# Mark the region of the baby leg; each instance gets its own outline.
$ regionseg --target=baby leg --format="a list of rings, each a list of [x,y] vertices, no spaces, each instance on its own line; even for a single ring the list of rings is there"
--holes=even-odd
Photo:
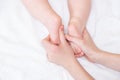
[[[27,8],[28,10],[32,15],[34,17],[41,22],[46,26],[50,34],[50,35],[52,42],[57,43],[59,43],[59,34],[58,36],[59,31],[59,27],[62,25],[60,16],[58,15],[57,14],[52,8],[49,3],[48,0],[23,0],[23,2]]]

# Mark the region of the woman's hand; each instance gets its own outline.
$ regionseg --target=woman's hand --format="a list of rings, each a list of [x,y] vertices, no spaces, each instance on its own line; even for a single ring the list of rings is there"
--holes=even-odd
[[[71,62],[76,61],[73,50],[72,49],[67,42],[64,35],[63,28],[59,30],[59,35],[60,33],[59,37],[60,35],[60,44],[58,45],[52,43],[49,36],[42,41],[45,48],[46,49],[49,61],[55,63],[64,67],[68,67],[71,63]]]
[[[120,66],[119,68],[120,64],[119,61],[120,63],[120,54],[117,54],[104,51],[98,49],[94,43],[92,39],[86,29],[83,34],[83,39],[81,39],[67,35],[66,36],[67,40],[68,40],[74,44],[78,46],[79,46],[80,50],[81,48],[82,50],[85,54],[86,58],[91,61],[105,66],[115,70],[120,71]]]
[[[84,80],[82,79],[87,80],[93,80],[92,76],[87,73],[84,69],[75,58],[74,53],[72,49],[68,43],[67,42],[64,35],[63,30],[63,29],[59,31],[60,33],[59,32],[60,36],[60,44],[58,45],[56,45],[51,42],[49,37],[47,37],[47,38],[43,40],[43,44],[46,50],[48,55],[48,59],[49,61],[62,66],[67,70],[68,70],[68,72],[72,75],[75,80]]]
[[[77,47],[78,45],[78,48],[82,49],[82,50],[85,54],[88,59],[89,60],[93,62],[95,62],[95,61],[97,57],[96,56],[102,55],[98,53],[101,51],[97,48],[92,39],[87,30],[85,29],[83,33],[83,38],[82,39],[80,38],[75,37],[68,35],[66,35],[67,40],[72,43],[76,45]]]

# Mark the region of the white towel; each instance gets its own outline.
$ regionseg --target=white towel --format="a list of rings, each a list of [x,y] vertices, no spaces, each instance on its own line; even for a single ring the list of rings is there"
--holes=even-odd
[[[33,19],[27,11],[23,4],[22,4],[20,0],[1,0],[0,3],[0,80],[74,80],[71,76],[65,69],[60,66],[54,65],[56,64],[49,63],[46,57],[46,53],[40,42],[43,38],[47,36],[48,32],[44,25],[37,21]],[[120,53],[120,36],[119,38],[120,30],[120,14],[119,5],[120,1],[118,0],[93,0],[92,3],[92,9],[90,17],[88,23],[87,28],[93,38],[95,42],[98,47],[104,50],[113,52],[118,53]],[[116,71],[112,70],[101,65],[95,64],[88,62],[86,59],[82,58],[79,60],[83,67],[97,80],[107,80],[105,79],[112,80],[119,80],[120,78],[120,73]],[[67,0],[49,0],[49,1],[51,5],[57,13],[61,16],[66,30],[69,18],[69,14],[67,4]]]

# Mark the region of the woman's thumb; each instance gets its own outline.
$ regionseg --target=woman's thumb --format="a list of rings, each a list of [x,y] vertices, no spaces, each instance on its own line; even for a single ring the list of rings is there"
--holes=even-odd
[[[69,35],[67,35],[65,36],[67,40],[79,46],[83,46],[83,40],[79,39],[80,38],[73,37]]]
[[[66,41],[64,31],[64,27],[62,25],[59,31],[60,39],[61,43],[66,43]]]
[[[53,45],[52,44],[50,41],[50,36],[46,37],[46,38],[42,40],[42,43],[45,49],[51,48],[49,47]]]

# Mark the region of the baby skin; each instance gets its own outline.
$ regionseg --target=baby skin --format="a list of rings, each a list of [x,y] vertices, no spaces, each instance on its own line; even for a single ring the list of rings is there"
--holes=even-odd
[[[53,10],[48,1],[49,0],[23,0],[23,2],[27,8],[28,10],[32,15],[34,17],[45,25],[48,30],[50,34],[50,38],[51,40],[54,44],[58,44],[60,43],[59,30],[60,26],[63,25],[62,22],[62,20],[60,16]],[[84,29],[86,25],[87,20],[89,15],[90,9],[90,2],[92,1],[88,0],[68,0],[68,5],[70,14],[70,18],[68,26],[68,31],[69,35],[76,37],[82,38],[82,34]],[[71,43],[70,43],[72,47],[73,48],[75,53],[81,53],[81,50],[77,48],[77,46]],[[80,55],[76,55],[76,56],[80,56],[81,54]]]

